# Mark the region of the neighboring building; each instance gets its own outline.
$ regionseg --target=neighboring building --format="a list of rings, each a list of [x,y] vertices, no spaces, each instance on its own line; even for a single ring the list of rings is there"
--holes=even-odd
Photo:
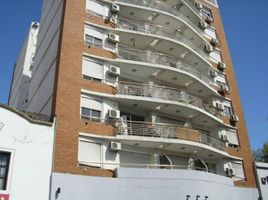
[[[27,101],[26,110],[57,117],[51,193],[51,199],[74,199],[86,199],[90,194],[92,199],[133,199],[153,196],[156,200],[168,195],[170,199],[226,199],[247,199],[252,200],[258,198],[250,148],[235,76],[220,14],[216,0],[205,1],[181,0],[174,1],[136,0],[78,0],[74,1],[60,0],[44,0],[35,56],[30,84],[27,91]],[[14,106],[11,101],[16,93],[11,93],[9,104]],[[15,71],[14,77],[21,75]]]
[[[9,105],[16,108],[23,110],[26,109],[28,102],[29,88],[31,80],[34,60],[36,49],[37,37],[39,30],[39,23],[35,22],[33,22],[27,35],[25,40],[20,54],[14,67],[14,70],[12,80],[12,85],[10,90],[10,94]]]
[[[0,199],[3,200],[47,200],[49,197],[50,181],[52,166],[53,141],[54,139],[54,126],[49,117],[45,115],[18,111],[4,105],[0,105]]]
[[[257,182],[259,190],[260,195],[262,200],[264,200],[268,199],[268,163],[256,162],[255,163],[255,170]]]

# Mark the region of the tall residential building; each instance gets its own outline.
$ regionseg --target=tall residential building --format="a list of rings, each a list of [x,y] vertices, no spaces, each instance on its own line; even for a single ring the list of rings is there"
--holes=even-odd
[[[218,7],[216,0],[96,0],[44,0],[34,57],[26,90],[19,90],[23,99],[23,109],[56,117],[55,138],[51,195],[52,199],[71,199],[75,193],[75,199],[84,199],[89,195],[94,199],[134,199],[139,198],[162,199],[168,195],[169,199],[256,199],[256,185],[252,162],[251,151],[234,71]],[[9,104],[20,109],[20,101],[16,96],[16,84],[24,74],[18,69],[28,67],[17,63],[14,72]]]

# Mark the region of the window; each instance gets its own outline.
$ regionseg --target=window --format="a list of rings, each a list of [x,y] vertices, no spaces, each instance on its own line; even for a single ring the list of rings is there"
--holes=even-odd
[[[96,99],[94,99],[89,95],[81,95],[81,118],[87,119],[93,121],[100,122],[101,118],[102,104],[102,102]]]
[[[0,190],[6,190],[7,184],[8,175],[10,160],[10,153],[6,152],[0,152]]]
[[[95,47],[102,47],[103,43],[103,40],[99,38],[89,35],[86,34],[86,38],[85,36],[86,42],[87,42]]]
[[[208,17],[212,17],[211,9],[203,5],[203,7],[201,11],[201,15],[206,18]]]
[[[91,1],[93,0],[88,0],[87,3],[86,7],[87,9],[90,13],[94,13],[97,16],[104,17],[108,17],[109,13],[109,7],[105,5],[100,3],[101,2]]]
[[[237,132],[236,130],[228,129],[230,130],[226,130],[226,134],[228,137],[228,146],[235,148],[238,148],[239,147],[239,143],[238,139]]]
[[[225,85],[226,86],[227,85],[226,78],[224,74],[218,73],[217,78],[216,76],[214,80],[217,82],[215,83],[219,84],[221,87],[221,85]]]
[[[212,38],[213,38],[217,39],[216,32],[216,30],[210,27],[209,27],[205,29],[205,33]]]
[[[232,115],[232,111],[231,107],[227,106],[224,106],[223,116],[230,117]]]
[[[89,59],[85,57],[83,57],[82,66],[82,74],[84,79],[92,80],[100,82],[103,78],[104,74],[103,69],[103,63],[97,62],[94,60]]]
[[[101,115],[101,111],[96,110],[88,108],[83,107],[82,106],[81,111],[82,118],[92,120],[90,121],[94,121],[99,122],[100,120]]]
[[[100,167],[102,159],[101,158],[101,144],[99,143],[94,142],[86,141],[80,139],[79,141],[78,150],[78,160],[80,163],[82,162],[91,166]]]
[[[217,61],[218,62],[222,62],[221,53],[219,50],[215,49],[213,49],[215,50],[210,53],[210,57]]]
[[[236,181],[243,180],[245,179],[245,175],[244,171],[243,162],[239,161],[235,162],[236,161],[232,162],[232,166],[235,172],[234,178],[232,178]]]
[[[206,162],[205,164],[206,164],[208,168],[208,172],[216,174],[217,173],[216,164],[214,163],[210,163]]]

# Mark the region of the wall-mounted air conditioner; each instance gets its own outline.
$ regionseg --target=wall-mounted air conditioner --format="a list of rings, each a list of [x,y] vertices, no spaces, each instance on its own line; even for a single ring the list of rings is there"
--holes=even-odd
[[[120,6],[116,4],[112,4],[111,8],[111,12],[114,14],[119,12],[120,10]]]
[[[118,151],[121,150],[121,144],[122,143],[118,142],[111,141],[110,148],[110,149],[114,151]]]
[[[213,47],[209,44],[206,44],[204,47],[204,51],[207,53],[211,53],[213,51]]]
[[[228,86],[224,85],[226,84],[221,84],[220,88],[220,92],[225,93],[229,92],[228,91]]]
[[[206,22],[210,24],[211,23],[213,22],[213,18],[211,16],[207,16],[205,20]]]
[[[118,43],[119,41],[119,35],[112,33],[108,33],[108,40],[114,43]]]
[[[119,119],[120,117],[120,111],[111,109],[108,111],[108,117],[114,119]]]
[[[209,28],[208,27],[208,25],[205,21],[201,20],[199,22],[199,27],[203,29]]]
[[[217,77],[218,75],[217,71],[213,70],[210,70],[209,75],[213,78]]]
[[[117,25],[118,23],[117,15],[112,15],[109,19],[110,23],[114,25]]]
[[[226,134],[222,134],[220,137],[222,138],[220,139],[226,142],[230,141],[229,140],[229,138]]]
[[[231,117],[231,121],[234,122],[238,122],[239,121],[239,117],[236,115],[232,115]]]
[[[227,176],[231,177],[235,176],[235,170],[232,166],[232,163],[228,163],[224,165],[224,169]]]
[[[203,9],[203,6],[200,2],[196,1],[194,3],[195,7],[199,10]]]
[[[224,110],[224,104],[223,104],[219,102],[216,103],[216,108],[222,111]]]
[[[216,38],[211,38],[210,43],[210,44],[214,46],[218,45],[218,41],[219,42]]]
[[[119,76],[120,74],[120,68],[113,65],[110,65],[109,68],[108,73],[115,76]]]
[[[219,62],[218,64],[218,68],[219,70],[223,70],[226,69],[226,64],[222,62]]]

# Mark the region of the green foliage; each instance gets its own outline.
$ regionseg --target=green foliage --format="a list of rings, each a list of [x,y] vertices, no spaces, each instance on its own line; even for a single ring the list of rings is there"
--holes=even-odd
[[[253,151],[252,154],[254,161],[263,162],[268,162],[267,157],[268,159],[268,142],[264,143],[264,144],[262,149],[258,149]]]

